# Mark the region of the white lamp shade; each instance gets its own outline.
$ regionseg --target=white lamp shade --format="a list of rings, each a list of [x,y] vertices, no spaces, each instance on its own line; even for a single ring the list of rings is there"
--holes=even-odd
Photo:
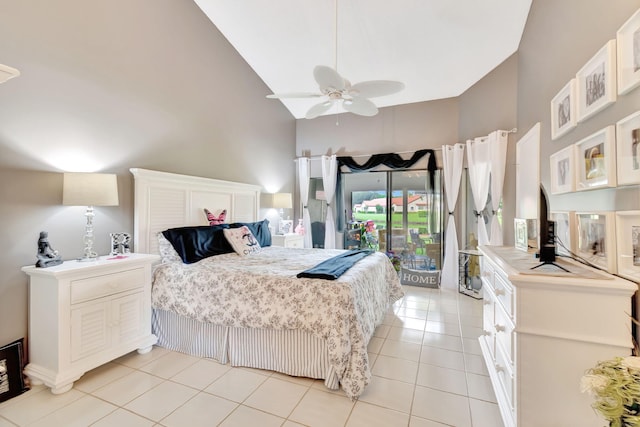
[[[113,174],[85,173],[64,173],[63,182],[63,205],[86,206],[115,206],[119,205],[117,183],[117,176]]]
[[[288,209],[292,208],[292,197],[291,193],[274,193],[272,201],[272,207],[278,209]]]

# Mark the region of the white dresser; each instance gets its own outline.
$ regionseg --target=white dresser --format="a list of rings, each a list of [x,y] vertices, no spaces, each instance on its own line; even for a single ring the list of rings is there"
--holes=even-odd
[[[304,236],[298,234],[292,233],[294,234],[272,235],[272,246],[280,246],[290,248],[304,248]]]
[[[73,388],[73,383],[90,370],[136,349],[141,353],[148,352],[158,339],[151,332],[151,264],[160,259],[157,255],[129,254],[124,259],[110,259],[106,256],[91,262],[67,261],[60,265],[48,268],[22,267],[23,271],[30,276],[29,291],[29,333],[28,337],[29,363],[24,369],[34,385],[44,383],[55,394],[63,393]]]
[[[637,288],[636,284],[603,273],[599,278],[589,278],[566,275],[531,274],[529,267],[538,264],[533,255],[508,247],[481,246],[481,268],[484,296],[483,323],[484,335],[479,338],[482,353],[488,369],[505,426],[534,427],[602,426],[606,423],[591,407],[594,398],[580,391],[580,380],[584,373],[599,361],[618,356],[630,355],[632,346],[631,321],[626,313],[631,313],[631,297]],[[593,275],[594,271],[563,260],[562,264],[584,269],[585,275]]]

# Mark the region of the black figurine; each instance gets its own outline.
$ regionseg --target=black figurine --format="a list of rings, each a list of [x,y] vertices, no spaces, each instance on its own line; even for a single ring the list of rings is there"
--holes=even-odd
[[[37,260],[36,267],[49,267],[61,264],[63,262],[57,250],[53,250],[50,245],[48,239],[48,232],[44,231],[40,231],[40,236],[38,240],[38,247]]]

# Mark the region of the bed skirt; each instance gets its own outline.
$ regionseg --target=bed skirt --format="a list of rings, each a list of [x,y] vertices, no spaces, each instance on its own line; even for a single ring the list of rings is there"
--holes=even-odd
[[[270,370],[293,376],[323,379],[326,387],[335,390],[339,388],[339,382],[335,370],[330,364],[325,341],[301,330],[281,330],[228,327],[205,323],[164,310],[152,309],[152,330],[158,339],[157,346],[200,357],[211,358],[223,364],[229,363],[233,366],[239,366]]]

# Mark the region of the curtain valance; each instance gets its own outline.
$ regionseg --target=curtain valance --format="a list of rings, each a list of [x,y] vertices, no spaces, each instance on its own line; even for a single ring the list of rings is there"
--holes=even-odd
[[[337,157],[338,167],[338,174],[340,167],[345,166],[351,170],[356,172],[369,170],[381,165],[387,166],[392,169],[406,169],[411,167],[427,154],[429,154],[427,169],[429,174],[431,189],[433,189],[435,172],[437,168],[434,149],[425,149],[414,152],[410,159],[403,159],[398,153],[391,153],[375,154],[370,157],[365,163],[361,165],[356,162],[353,157],[343,156]]]

